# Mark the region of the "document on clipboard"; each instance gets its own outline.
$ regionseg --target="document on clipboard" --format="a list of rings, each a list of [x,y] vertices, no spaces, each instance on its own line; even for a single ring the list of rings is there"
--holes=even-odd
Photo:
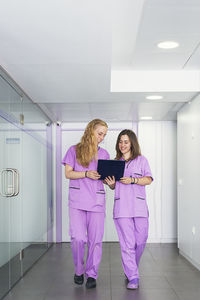
[[[119,160],[107,160],[99,159],[98,161],[97,170],[98,172],[101,176],[100,180],[104,180],[106,177],[110,176],[110,177],[114,176],[116,181],[119,181],[121,177],[123,177],[125,165],[125,161]]]

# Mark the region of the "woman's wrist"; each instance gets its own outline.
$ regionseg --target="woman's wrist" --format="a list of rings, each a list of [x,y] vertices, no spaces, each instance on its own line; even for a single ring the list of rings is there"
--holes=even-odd
[[[110,189],[114,189],[115,187],[115,183],[110,185],[109,184]]]
[[[89,177],[87,175],[88,171],[85,171],[85,178]]]
[[[131,184],[138,184],[139,180],[139,178],[137,177],[131,177]]]
[[[135,178],[133,177],[131,177],[131,184],[135,184]]]

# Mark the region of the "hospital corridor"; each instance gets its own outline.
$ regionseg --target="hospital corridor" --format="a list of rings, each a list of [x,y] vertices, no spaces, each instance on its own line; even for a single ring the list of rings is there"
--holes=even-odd
[[[200,300],[200,93],[200,0],[73,0],[0,0],[0,300],[131,300]]]

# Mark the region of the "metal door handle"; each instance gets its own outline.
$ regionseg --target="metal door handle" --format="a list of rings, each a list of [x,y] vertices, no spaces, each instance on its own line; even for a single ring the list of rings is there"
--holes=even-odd
[[[3,197],[11,197],[15,196],[19,194],[19,173],[17,169],[11,168],[6,168],[1,171],[1,187],[0,192]],[[10,176],[9,174],[11,174],[11,178]]]
[[[17,196],[19,193],[19,171],[17,169],[13,169],[15,173],[14,180],[14,193],[15,191],[14,196]]]

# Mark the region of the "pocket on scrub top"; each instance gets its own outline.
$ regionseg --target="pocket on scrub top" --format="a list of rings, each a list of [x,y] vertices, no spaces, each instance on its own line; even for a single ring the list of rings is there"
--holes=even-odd
[[[69,200],[74,201],[78,201],[80,197],[80,189],[79,187],[71,186],[69,188]]]
[[[96,192],[97,204],[98,205],[99,205],[103,206],[105,202],[105,191],[104,190],[100,190]]]
[[[137,171],[133,173],[133,177],[142,177],[142,173],[141,172],[137,172]]]
[[[141,196],[136,196],[136,199],[145,201],[145,197]]]

